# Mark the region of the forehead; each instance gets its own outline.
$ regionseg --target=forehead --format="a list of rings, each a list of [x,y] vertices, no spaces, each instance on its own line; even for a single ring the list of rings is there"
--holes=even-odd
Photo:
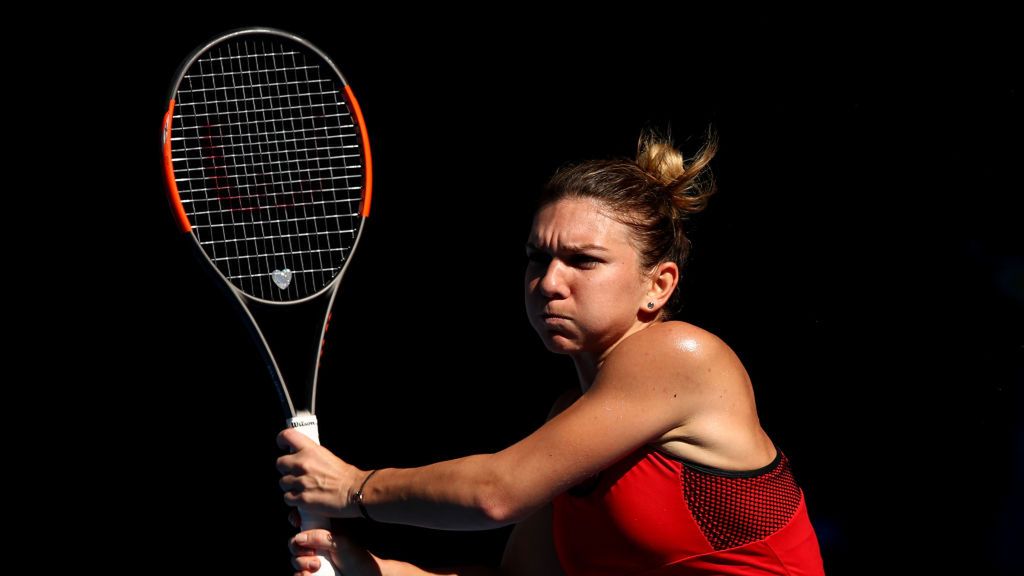
[[[577,246],[587,244],[596,244],[610,248],[626,245],[629,240],[627,226],[608,215],[607,208],[600,203],[590,199],[563,199],[541,208],[535,215],[530,235],[529,242],[537,246],[559,247],[564,246]]]

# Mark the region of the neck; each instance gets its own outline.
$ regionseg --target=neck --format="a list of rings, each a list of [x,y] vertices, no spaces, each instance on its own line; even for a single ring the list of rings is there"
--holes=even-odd
[[[587,354],[573,357],[581,390],[584,394],[592,384],[603,361]]]
[[[603,347],[597,352],[582,352],[572,356],[578,376],[581,392],[585,393],[591,386],[596,378],[604,362],[614,349],[623,341],[630,336],[657,322],[642,322],[638,321],[620,337],[609,345]]]

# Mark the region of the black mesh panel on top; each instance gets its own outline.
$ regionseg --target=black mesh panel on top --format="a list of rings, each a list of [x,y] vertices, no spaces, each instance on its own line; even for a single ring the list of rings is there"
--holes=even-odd
[[[795,514],[801,498],[801,492],[793,477],[788,459],[780,453],[775,462],[766,469],[751,475],[723,473],[688,464],[682,467],[681,479],[686,500],[692,514],[710,544],[717,550],[732,548],[765,538],[783,527]]]

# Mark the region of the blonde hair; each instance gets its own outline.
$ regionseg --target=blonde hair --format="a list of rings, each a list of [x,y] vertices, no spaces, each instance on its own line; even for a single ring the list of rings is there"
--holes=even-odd
[[[691,241],[687,238],[683,224],[689,217],[705,209],[709,198],[717,190],[708,165],[718,149],[717,136],[710,128],[705,140],[693,160],[687,163],[670,138],[661,136],[652,130],[644,130],[638,140],[636,159],[591,160],[562,167],[551,178],[543,189],[538,208],[565,198],[591,198],[605,204],[610,215],[629,227],[644,271],[651,270],[661,262],[674,261],[682,269],[690,253]],[[681,301],[678,287],[662,311],[661,318],[668,319],[678,311]]]

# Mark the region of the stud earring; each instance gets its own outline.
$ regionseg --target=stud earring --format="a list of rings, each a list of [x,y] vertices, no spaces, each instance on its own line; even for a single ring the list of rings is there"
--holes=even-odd
[[[647,307],[649,309],[653,309],[654,305],[654,303],[652,302],[648,302]]]

